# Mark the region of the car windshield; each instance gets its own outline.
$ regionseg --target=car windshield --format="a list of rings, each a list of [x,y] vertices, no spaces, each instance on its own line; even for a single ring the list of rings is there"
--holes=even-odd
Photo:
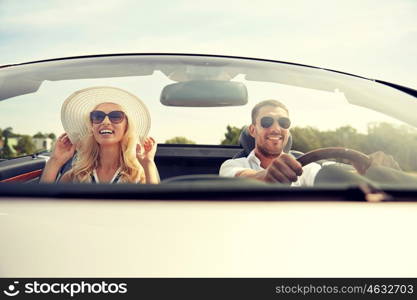
[[[139,97],[148,108],[151,118],[150,135],[158,142],[157,163],[162,181],[180,175],[218,174],[220,160],[230,159],[242,150],[239,139],[242,129],[251,124],[251,113],[254,106],[261,101],[273,99],[282,102],[288,109],[291,126],[291,152],[299,155],[319,148],[340,147],[352,149],[368,155],[381,151],[396,163],[394,177],[401,173],[399,180],[385,179],[380,183],[392,186],[412,186],[417,172],[417,119],[415,115],[417,103],[413,90],[345,73],[297,64],[256,59],[201,55],[121,55],[95,56],[60,59],[0,67],[0,168],[20,157],[37,153],[39,157],[47,158],[58,136],[64,132],[61,122],[61,107],[65,99],[75,91],[96,86],[109,86],[123,89]],[[318,157],[319,166],[340,165],[351,173],[356,171],[345,157]],[[197,154],[199,159],[185,166],[184,160]],[[342,180],[325,182],[338,185],[347,183]]]

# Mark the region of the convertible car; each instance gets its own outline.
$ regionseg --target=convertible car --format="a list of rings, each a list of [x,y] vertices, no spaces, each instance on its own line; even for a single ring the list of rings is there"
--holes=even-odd
[[[417,225],[417,90],[397,84],[318,67],[272,60],[214,55],[166,54],[116,54],[61,58],[0,66],[0,241],[0,277],[417,277],[417,242],[415,236]],[[64,132],[61,122],[61,104],[74,91],[94,86],[110,86],[124,89],[138,96],[148,107],[152,122],[150,134],[158,143],[156,161],[161,184],[39,184],[40,176],[58,136]],[[291,122],[290,137],[286,151],[304,165],[315,163],[321,165],[312,186],[293,186],[241,178],[219,176],[219,168],[224,161],[246,156],[252,151],[255,142],[246,129],[251,123],[251,110],[259,101],[277,99],[288,107]],[[374,164],[371,153],[383,153],[395,163],[395,167]]]

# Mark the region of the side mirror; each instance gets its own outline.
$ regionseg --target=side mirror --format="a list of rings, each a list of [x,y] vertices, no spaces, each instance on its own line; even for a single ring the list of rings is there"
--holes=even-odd
[[[172,84],[165,86],[161,93],[160,101],[163,105],[170,106],[201,107],[232,106],[246,105],[248,101],[248,94],[246,86],[243,83],[230,81],[210,80],[195,80],[193,81],[181,82]]]

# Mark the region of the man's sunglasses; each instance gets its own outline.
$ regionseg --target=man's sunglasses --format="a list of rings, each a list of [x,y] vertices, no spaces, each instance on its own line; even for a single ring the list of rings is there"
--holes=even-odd
[[[107,115],[108,117],[111,122],[112,123],[117,124],[122,122],[125,117],[125,116],[124,112],[120,111],[111,111],[111,112],[107,114],[102,111],[97,110],[90,112],[90,118],[91,122],[95,124],[101,124]]]
[[[264,128],[268,128],[272,126],[274,122],[275,119],[269,116],[264,116],[266,117],[262,117],[260,121],[260,125]],[[285,117],[281,117],[276,119],[280,127],[284,129],[288,129],[290,127],[291,123],[290,119]]]

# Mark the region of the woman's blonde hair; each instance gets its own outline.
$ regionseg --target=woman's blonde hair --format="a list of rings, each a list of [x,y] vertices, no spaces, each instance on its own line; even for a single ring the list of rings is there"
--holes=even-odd
[[[136,156],[136,148],[138,141],[137,133],[132,125],[129,125],[129,120],[125,111],[127,121],[126,130],[122,139],[119,156],[119,165],[121,169],[119,182],[124,183],[145,183],[145,174],[143,169]],[[68,173],[68,175],[71,179],[72,182],[92,182],[91,174],[98,166],[99,158],[99,149],[100,147],[93,135],[91,122],[89,120],[88,125],[88,135],[82,138],[77,148],[77,153],[74,160],[72,168]],[[100,103],[97,106],[104,103]]]

